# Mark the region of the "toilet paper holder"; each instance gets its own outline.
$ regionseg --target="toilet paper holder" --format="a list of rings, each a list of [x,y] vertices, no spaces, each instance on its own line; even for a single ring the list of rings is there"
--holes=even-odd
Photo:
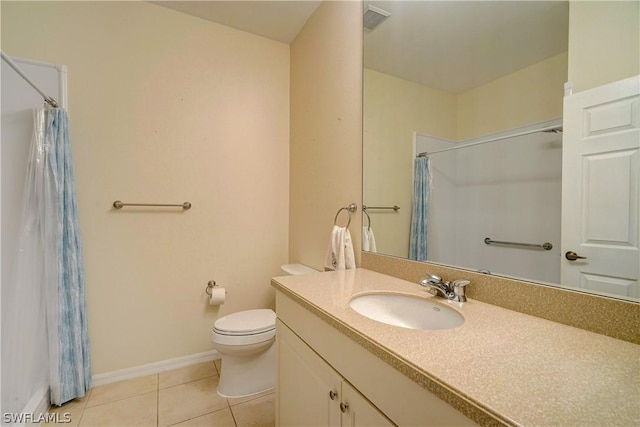
[[[206,288],[205,291],[207,295],[212,296],[212,292],[213,288],[218,286],[220,286],[216,284],[215,280],[210,280],[208,283]],[[225,293],[226,295],[226,291],[225,289]]]

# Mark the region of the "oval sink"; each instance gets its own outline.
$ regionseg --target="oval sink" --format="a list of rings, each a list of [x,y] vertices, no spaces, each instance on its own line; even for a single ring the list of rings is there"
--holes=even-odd
[[[373,320],[387,324],[412,329],[422,329],[433,330],[454,328],[464,323],[464,317],[455,310],[445,305],[423,298],[399,294],[381,293],[379,294],[365,294],[352,298],[349,304],[351,308],[360,314]]]

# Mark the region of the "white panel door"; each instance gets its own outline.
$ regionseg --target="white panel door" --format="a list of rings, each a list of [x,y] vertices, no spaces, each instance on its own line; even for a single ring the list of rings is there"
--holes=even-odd
[[[562,252],[561,283],[605,294],[635,298],[639,298],[640,254],[639,248],[640,224],[639,209],[640,197],[640,75],[565,97],[564,102],[563,171],[562,198]]]

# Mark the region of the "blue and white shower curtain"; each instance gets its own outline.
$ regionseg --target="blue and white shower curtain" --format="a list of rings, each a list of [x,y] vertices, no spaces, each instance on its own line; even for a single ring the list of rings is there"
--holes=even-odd
[[[414,163],[414,180],[412,206],[411,226],[410,231],[409,258],[413,260],[422,261],[427,261],[427,218],[429,201],[431,186],[431,175],[429,167],[429,158],[425,156],[420,156],[415,158]]]
[[[75,186],[67,114],[64,109],[44,107],[36,111],[35,129],[30,160],[25,209],[33,220],[30,226],[38,230],[33,237],[41,239],[42,245],[41,256],[36,255],[34,261],[41,263],[42,279],[42,288],[47,301],[46,312],[49,355],[49,375],[52,404],[59,405],[83,395],[89,389],[91,376],[86,311],[84,272],[75,190]]]

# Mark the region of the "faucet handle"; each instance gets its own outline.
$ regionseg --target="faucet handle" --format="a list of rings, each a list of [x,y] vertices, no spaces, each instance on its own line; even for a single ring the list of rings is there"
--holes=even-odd
[[[467,285],[471,282],[467,280],[457,280],[452,283],[452,286],[454,295],[453,300],[460,302],[465,302],[466,300],[465,292],[466,288]]]

